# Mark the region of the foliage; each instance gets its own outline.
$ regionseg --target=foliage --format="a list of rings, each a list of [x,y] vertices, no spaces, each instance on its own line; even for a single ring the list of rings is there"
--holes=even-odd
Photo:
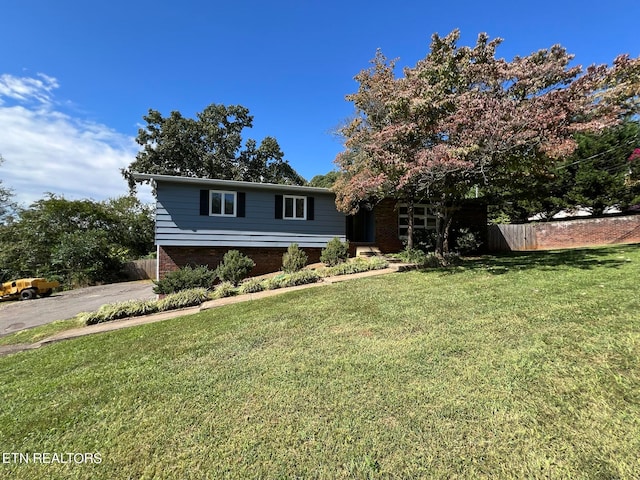
[[[492,219],[504,215],[501,223],[518,222],[525,222],[531,217],[536,216],[542,220],[550,220],[560,211],[580,208],[587,209],[594,215],[600,215],[608,208],[618,208],[622,210],[636,203],[636,199],[640,194],[640,185],[632,180],[635,162],[628,158],[632,147],[640,141],[640,122],[627,119],[619,125],[604,130],[598,133],[578,133],[574,137],[577,143],[577,150],[565,159],[556,162],[556,166],[550,171],[519,178],[512,178],[509,182],[497,183],[485,191],[489,203],[499,206],[491,215]]]
[[[126,260],[126,256],[111,243],[107,233],[99,230],[85,230],[87,231],[65,232],[60,237],[60,242],[51,249],[51,266],[56,273],[73,285],[84,286],[97,282],[110,282],[119,279],[118,275]]]
[[[210,270],[207,266],[203,265],[194,267],[188,265],[165,274],[163,278],[157,281],[154,281],[155,285],[153,291],[158,294],[170,294],[178,292],[182,290],[197,288],[203,288],[208,289],[212,288],[217,277],[216,271]]]
[[[455,249],[456,252],[463,255],[476,252],[482,246],[482,242],[478,234],[467,228],[463,228],[456,232]]]
[[[305,251],[300,249],[297,243],[293,243],[289,245],[287,252],[283,253],[282,266],[282,270],[286,273],[293,273],[299,271],[305,267],[308,261],[308,257]]]
[[[413,231],[413,248],[416,249],[421,250],[424,252],[431,252],[435,251],[437,243],[437,232],[432,229],[418,229]]]
[[[340,172],[333,170],[324,175],[316,175],[310,180],[308,185],[312,187],[328,188],[332,188],[340,176]]]
[[[406,248],[406,249],[399,253],[392,256],[406,263],[413,264],[420,268],[433,268],[448,267],[459,262],[460,258],[458,253],[450,252],[443,254],[439,254],[436,252],[426,252],[422,250]]]
[[[0,180],[0,225],[4,223],[9,219],[16,208],[16,204],[10,199],[13,197],[13,190],[7,187],[2,184],[2,180]],[[0,154],[0,166],[5,161]]]
[[[161,312],[196,306],[201,304],[208,299],[207,289],[203,288],[190,288],[170,294],[159,300],[133,300],[129,301],[103,305],[97,311],[79,314],[78,317],[84,324],[89,325],[117,320],[125,318],[141,316]]]
[[[135,198],[124,197],[100,202],[89,200],[67,200],[63,197],[50,194],[45,198],[37,201],[28,208],[18,209],[14,220],[0,227],[0,264],[5,272],[5,276],[14,278],[37,276],[60,278],[63,283],[94,283],[118,279],[122,262],[145,255],[153,249],[154,235],[153,213],[151,207],[143,205]]]
[[[128,301],[102,305],[97,311],[78,315],[86,325],[91,325],[126,318],[140,316],[154,313],[161,311],[157,301],[151,300],[132,300]]]
[[[239,293],[244,294],[257,293],[266,290],[266,281],[256,278],[251,278],[242,282],[239,288]]]
[[[406,263],[422,265],[426,262],[427,256],[427,252],[420,249],[414,248],[405,247],[405,249],[397,254],[393,254],[393,257],[398,259]]]
[[[365,258],[356,257],[350,261],[338,264],[334,266],[317,270],[321,277],[324,277],[346,275],[366,272],[367,271],[383,269],[388,267],[388,263],[384,258],[374,257],[365,259]]]
[[[289,273],[280,274],[266,280],[265,287],[266,290],[271,290],[291,287],[318,282],[320,279],[320,275],[314,270],[300,270]]]
[[[448,252],[449,232],[455,212],[471,187],[509,181],[513,177],[525,177],[551,171],[557,161],[571,154],[576,149],[575,132],[595,131],[617,124],[624,116],[638,112],[640,59],[631,60],[626,56],[619,56],[612,67],[594,66],[583,72],[580,66],[570,67],[572,57],[559,45],[508,61],[494,56],[501,39],[490,40],[486,34],[479,34],[475,47],[458,47],[459,31],[455,31],[444,37],[433,34],[430,52],[412,68],[405,68],[401,77],[395,77],[396,61],[389,61],[379,50],[372,62],[373,66],[357,75],[359,91],[346,97],[355,104],[358,115],[340,131],[345,139],[345,151],[335,159],[342,175],[335,185],[338,207],[344,212],[355,213],[363,202],[376,202],[387,196],[406,202],[409,213],[408,247],[413,248],[412,206],[417,200],[428,199],[436,211],[437,253]]]
[[[223,281],[215,287],[210,298],[215,299],[224,298],[234,296],[238,294],[239,290],[234,282],[228,281]]]
[[[255,140],[249,139],[242,147],[242,131],[253,126],[253,118],[246,107],[238,105],[227,106],[219,104],[210,104],[193,119],[183,117],[180,112],[174,111],[167,117],[163,117],[160,112],[150,109],[145,117],[146,127],[140,129],[136,141],[142,148],[128,168],[120,170],[129,184],[130,190],[135,190],[136,182],[132,174],[136,172],[234,180],[301,185],[306,181],[283,159],[284,155],[275,139],[267,136],[258,146]]]
[[[255,262],[251,259],[237,250],[229,250],[223,257],[222,261],[215,270],[217,276],[222,282],[230,281],[236,287],[242,279],[244,279],[255,265]]]
[[[328,266],[333,266],[346,261],[348,257],[348,253],[349,243],[347,242],[343,243],[337,236],[327,243],[326,247],[322,249],[320,258],[321,262]]]
[[[157,306],[159,311],[166,311],[197,306],[208,300],[208,290],[205,288],[191,288],[167,295],[167,296],[157,301]]]

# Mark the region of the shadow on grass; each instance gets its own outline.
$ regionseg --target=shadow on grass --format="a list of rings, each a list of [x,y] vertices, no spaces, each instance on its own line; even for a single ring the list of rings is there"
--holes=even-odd
[[[563,268],[577,268],[582,269],[603,268],[617,268],[628,262],[624,254],[626,250],[639,248],[640,244],[629,244],[607,247],[556,250],[544,251],[515,252],[462,259],[462,264],[447,269],[445,273],[454,274],[461,271],[477,269],[498,275],[506,273],[512,270],[526,270],[530,269],[549,270],[557,270]]]

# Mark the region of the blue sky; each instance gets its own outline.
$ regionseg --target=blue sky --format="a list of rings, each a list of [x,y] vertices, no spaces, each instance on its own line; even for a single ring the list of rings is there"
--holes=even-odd
[[[4,0],[0,20],[0,153],[6,162],[0,167],[0,180],[15,191],[17,201],[27,204],[50,192],[70,198],[104,199],[126,193],[126,185],[118,171],[134,159],[138,148],[134,140],[149,108],[167,115],[174,110],[191,117],[211,103],[244,105],[254,117],[254,127],[245,131],[245,138],[260,140],[268,135],[277,139],[291,165],[307,179],[333,170],[333,160],[342,147],[334,132],[353,112],[353,106],[343,98],[357,89],[353,76],[366,67],[378,47],[390,58],[399,58],[399,66],[413,65],[427,54],[431,33],[447,34],[456,27],[462,31],[460,45],[472,45],[480,32],[505,39],[497,54],[507,59],[559,44],[575,55],[575,64],[610,63],[618,53],[640,56],[637,21],[640,16],[640,0],[611,0],[607,2],[563,1],[422,1],[333,0],[217,1],[115,0],[99,2],[68,0]],[[141,194],[146,201],[150,195],[143,190]]]

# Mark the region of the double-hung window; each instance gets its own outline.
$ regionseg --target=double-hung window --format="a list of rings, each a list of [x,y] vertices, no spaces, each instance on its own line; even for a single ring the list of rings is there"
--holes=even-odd
[[[289,196],[285,195],[283,198],[283,219],[306,220],[307,218],[307,197],[301,196]]]
[[[237,216],[237,192],[219,191],[211,191],[210,193],[210,209],[209,214],[212,216],[230,216],[234,217]]]

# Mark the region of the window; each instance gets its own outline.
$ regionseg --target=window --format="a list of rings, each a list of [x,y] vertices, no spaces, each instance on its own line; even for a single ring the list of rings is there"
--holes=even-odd
[[[414,230],[434,230],[436,227],[436,218],[430,205],[424,204],[415,204],[413,217],[414,221]],[[408,216],[408,209],[406,204],[401,204],[399,207],[399,238],[407,238],[408,225],[409,223]]]
[[[307,197],[291,196],[284,196],[283,199],[283,218],[286,219],[305,220],[307,217]]]
[[[237,206],[237,197],[236,192],[214,191],[210,191],[210,210],[209,214],[213,216],[236,216]]]

